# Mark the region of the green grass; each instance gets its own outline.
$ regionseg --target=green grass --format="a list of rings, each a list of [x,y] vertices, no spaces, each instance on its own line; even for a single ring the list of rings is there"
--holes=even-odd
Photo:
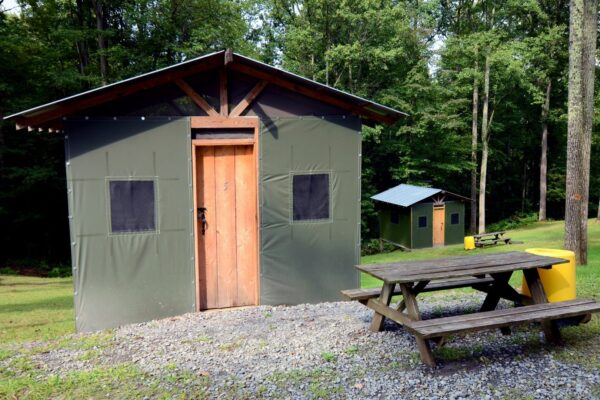
[[[539,247],[563,249],[564,225],[563,221],[554,221],[535,224],[524,228],[508,231],[507,236],[517,241],[523,241],[523,244],[505,245],[492,246],[484,249],[465,251],[462,245],[455,245],[436,248],[420,249],[409,252],[395,251],[396,252],[361,257],[362,264],[382,263],[389,262],[422,260],[424,259],[483,254],[511,251],[522,251],[526,249]],[[582,297],[600,299],[600,248],[600,224],[590,219],[588,234],[588,265],[577,267],[577,289],[578,297]],[[381,281],[365,274],[361,274],[361,287],[372,287],[381,286]],[[518,285],[521,281],[521,274],[515,274],[511,280],[512,285]]]
[[[36,340],[50,340],[75,331],[73,303],[73,286],[71,278],[44,278],[4,275],[0,275],[0,343],[22,342]]]

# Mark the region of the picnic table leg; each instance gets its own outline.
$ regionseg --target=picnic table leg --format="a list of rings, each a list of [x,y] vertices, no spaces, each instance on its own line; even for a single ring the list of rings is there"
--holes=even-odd
[[[414,320],[421,320],[421,318],[415,294],[412,289],[412,287],[407,284],[404,283],[400,284],[408,315]],[[424,363],[431,367],[435,367],[436,363],[427,340],[417,336],[416,341],[419,351],[421,359]]]
[[[480,312],[489,311],[495,310],[502,296],[502,287],[507,284],[512,274],[512,271],[495,274],[490,274],[494,278],[494,282],[492,283],[484,302],[480,309]]]
[[[384,283],[381,293],[379,297],[379,302],[384,305],[389,306],[391,301],[395,284]],[[370,329],[374,332],[380,332],[383,328],[385,317],[381,314],[374,312],[374,314],[371,325]]]
[[[548,301],[540,279],[539,274],[536,268],[532,268],[523,271],[526,280],[530,291],[532,300],[534,304],[548,303]],[[544,333],[546,340],[552,343],[559,344],[561,343],[561,338],[559,329],[555,321],[546,320],[542,322]]]

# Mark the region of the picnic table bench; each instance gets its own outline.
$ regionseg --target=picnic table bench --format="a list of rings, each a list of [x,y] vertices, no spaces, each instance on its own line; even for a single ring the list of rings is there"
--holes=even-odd
[[[552,265],[567,263],[564,259],[536,255],[523,252],[507,252],[509,253],[456,257],[442,259],[356,266],[359,270],[383,281],[383,287],[372,289],[352,289],[341,291],[348,299],[360,301],[375,312],[370,326],[372,331],[382,331],[385,317],[404,326],[406,330],[415,336],[422,361],[431,367],[436,365],[430,346],[431,340],[442,344],[448,335],[498,328],[504,333],[510,333],[510,326],[540,321],[547,341],[559,343],[561,339],[556,320],[565,318],[580,317],[580,321],[588,321],[591,313],[600,312],[600,304],[593,300],[576,300],[548,303],[536,268],[552,268]],[[478,313],[422,320],[417,301],[418,294],[429,291],[450,289],[460,287],[471,287],[487,294]],[[531,300],[525,305],[524,297],[508,284],[513,271],[522,270],[531,292]],[[517,304],[515,308],[495,310],[501,298],[507,299]],[[392,296],[402,294],[402,301],[395,307],[390,305]]]
[[[504,237],[506,231],[496,231],[498,232],[493,232],[477,234],[473,235],[476,247],[483,247],[492,245],[496,245],[500,243],[509,244],[513,244],[512,238]]]

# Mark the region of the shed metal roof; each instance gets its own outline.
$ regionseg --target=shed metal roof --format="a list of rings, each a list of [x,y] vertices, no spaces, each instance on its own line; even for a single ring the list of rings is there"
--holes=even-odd
[[[401,184],[397,186],[375,195],[371,197],[372,199],[404,207],[408,207],[442,191],[441,189],[432,188],[409,185],[410,184]]]
[[[226,66],[268,81],[276,85],[285,85],[300,93],[346,109],[368,121],[391,124],[406,114],[402,112],[366,99],[351,94],[235,53],[223,50],[192,59],[170,66],[61,99],[7,116],[3,119],[16,122],[18,130],[25,127],[42,128],[61,126],[61,118],[81,112],[87,109],[136,92],[154,87],[209,70]]]
[[[471,199],[441,189],[417,186],[406,184],[401,184],[371,197],[372,199],[404,207],[409,207],[438,193],[447,194],[464,201],[468,201]]]

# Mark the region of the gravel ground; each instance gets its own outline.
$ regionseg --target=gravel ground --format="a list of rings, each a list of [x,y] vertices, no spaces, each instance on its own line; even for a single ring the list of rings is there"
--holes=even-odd
[[[516,328],[509,337],[493,331],[452,338],[436,355],[440,365],[433,370],[420,362],[413,337],[395,324],[386,322],[386,331],[379,333],[369,332],[369,324],[373,313],[356,301],[286,307],[259,306],[250,308],[187,314],[179,317],[122,327],[116,330],[109,346],[90,359],[83,358],[81,349],[60,348],[37,354],[36,361],[50,374],[93,368],[99,365],[114,365],[131,362],[151,375],[159,377],[176,371],[206,377],[208,397],[323,398],[372,398],[447,399],[470,398],[595,399],[600,395],[600,371],[558,361],[553,347],[544,345],[540,330],[534,327]],[[484,298],[471,293],[425,297],[420,304],[424,315],[463,312],[477,309]]]

